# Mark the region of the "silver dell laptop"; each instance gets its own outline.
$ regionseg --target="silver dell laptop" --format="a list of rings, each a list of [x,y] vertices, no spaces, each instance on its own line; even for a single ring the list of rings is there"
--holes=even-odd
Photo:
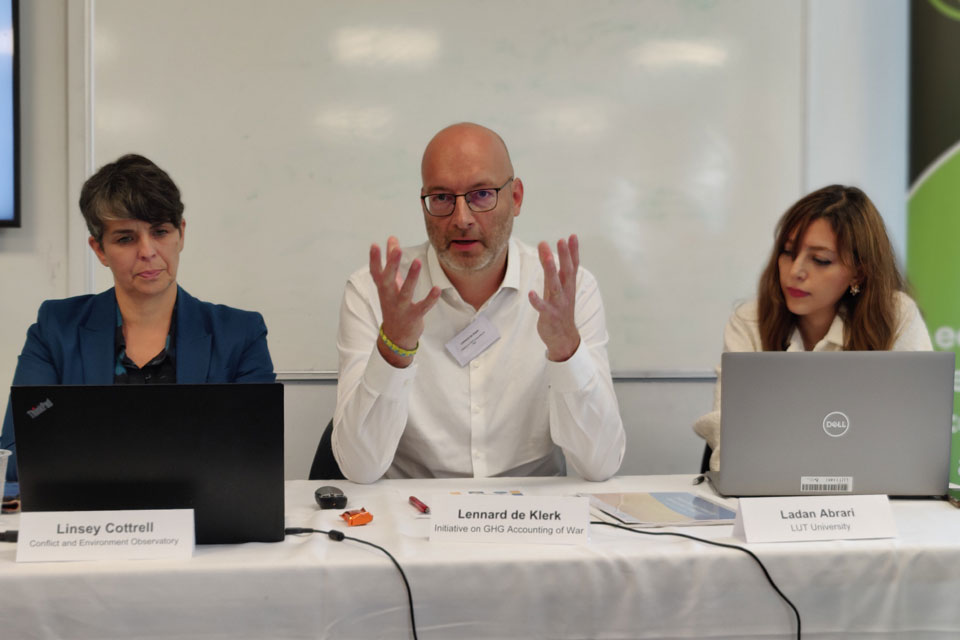
[[[948,486],[954,389],[954,354],[945,352],[877,352],[847,351],[823,353],[793,352],[726,353],[722,355],[720,471],[708,474],[720,494],[732,496],[855,494],[881,494],[905,496],[945,496]]]

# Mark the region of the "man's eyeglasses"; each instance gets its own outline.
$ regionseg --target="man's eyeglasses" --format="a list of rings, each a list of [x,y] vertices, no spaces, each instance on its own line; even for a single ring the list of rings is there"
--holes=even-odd
[[[436,217],[446,217],[451,215],[454,210],[457,197],[463,196],[471,212],[480,213],[490,211],[497,206],[499,192],[515,179],[511,176],[503,185],[497,188],[486,188],[473,190],[462,194],[444,193],[429,194],[421,196],[425,211],[430,215]]]

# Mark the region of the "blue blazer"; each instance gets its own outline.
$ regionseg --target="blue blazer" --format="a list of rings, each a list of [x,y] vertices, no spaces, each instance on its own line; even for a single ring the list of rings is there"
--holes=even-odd
[[[115,293],[112,288],[100,294],[45,301],[39,308],[37,322],[29,328],[25,345],[19,359],[13,381],[13,385],[113,385],[115,362],[114,342],[117,308]],[[178,286],[176,337],[176,371],[178,383],[275,382],[275,376],[266,340],[267,330],[261,314],[200,301]],[[8,462],[7,481],[16,481],[16,454],[11,405],[8,401],[0,439],[0,447],[15,452]]]

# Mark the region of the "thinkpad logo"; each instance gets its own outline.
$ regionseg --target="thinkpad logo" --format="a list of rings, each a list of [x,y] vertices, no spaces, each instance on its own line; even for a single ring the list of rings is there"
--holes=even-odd
[[[52,407],[53,405],[52,401],[48,398],[38,404],[38,405],[27,411],[28,416],[32,418],[36,418],[48,409]]]
[[[839,437],[846,434],[850,426],[850,419],[845,413],[838,411],[827,414],[823,420],[823,429],[828,436],[835,437]]]

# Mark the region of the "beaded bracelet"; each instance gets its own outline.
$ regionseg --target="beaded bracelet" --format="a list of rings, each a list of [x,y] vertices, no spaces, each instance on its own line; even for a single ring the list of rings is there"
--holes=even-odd
[[[403,349],[391,341],[385,334],[381,325],[379,332],[379,336],[387,347],[393,352],[402,357],[413,357],[416,353],[419,346],[419,341],[417,344],[412,350]]]

